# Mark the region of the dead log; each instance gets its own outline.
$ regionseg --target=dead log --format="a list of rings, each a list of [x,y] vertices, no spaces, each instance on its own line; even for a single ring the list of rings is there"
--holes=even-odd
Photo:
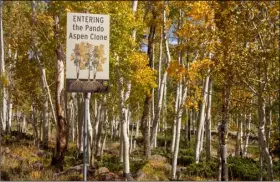
[[[82,164],[75,166],[71,167],[66,170],[62,172],[56,173],[53,174],[54,178],[56,178],[62,175],[66,175],[70,173],[70,172],[74,172],[75,171],[81,173],[83,170],[83,164]],[[87,170],[90,172],[94,172],[94,170],[90,169],[88,164],[87,166]]]

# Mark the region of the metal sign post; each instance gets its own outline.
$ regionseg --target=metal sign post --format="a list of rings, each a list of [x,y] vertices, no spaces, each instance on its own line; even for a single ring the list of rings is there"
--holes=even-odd
[[[88,139],[87,135],[88,129],[88,118],[89,106],[88,108],[89,104],[89,95],[86,91],[84,94],[85,111],[84,116],[84,134],[83,151],[84,151],[83,154],[84,169],[83,173],[84,181],[87,181],[87,165],[88,161],[87,163],[88,146]]]
[[[89,113],[89,105],[90,93],[103,93],[108,91],[109,71],[109,45],[110,19],[109,15],[81,13],[67,13],[67,39],[66,43],[67,47],[66,56],[66,90],[69,92],[80,92],[84,93],[85,111],[84,111],[83,154],[84,169],[83,170],[84,181],[87,181],[88,150],[88,122],[90,122],[88,115]]]

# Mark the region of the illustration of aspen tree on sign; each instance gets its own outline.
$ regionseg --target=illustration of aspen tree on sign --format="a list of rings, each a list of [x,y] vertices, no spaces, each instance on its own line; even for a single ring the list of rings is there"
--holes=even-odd
[[[94,46],[90,44],[87,44],[88,59],[86,63],[86,65],[88,69],[88,80],[85,84],[84,89],[87,91],[93,91],[98,89],[102,87],[102,84],[98,82],[96,82],[96,74],[97,72],[101,72],[103,71],[102,64],[104,64],[106,61],[104,49],[104,45],[102,44],[98,46]],[[90,72],[93,71],[93,81],[90,81]]]
[[[71,55],[71,61],[74,61],[74,65],[76,66],[76,71],[77,77],[76,81],[75,81],[70,85],[70,89],[82,89],[83,87],[83,82],[79,80],[80,76],[80,72],[85,56],[84,42],[79,44],[75,44],[75,48],[73,49],[73,53]]]
[[[88,71],[88,81],[90,81],[91,71],[92,69],[93,71],[93,66],[92,61],[94,56],[93,53],[93,45],[92,45],[89,43],[88,42],[86,47],[87,51],[87,54],[85,66],[87,67]]]
[[[104,45],[102,44],[98,46],[95,46],[94,53],[98,63],[96,72],[101,72],[103,71],[102,64],[104,64],[106,61],[105,53],[104,49]]]
[[[94,70],[95,65],[94,60],[95,60],[94,55],[94,46],[92,44],[88,43],[87,42],[86,49],[86,53],[87,51],[86,57],[87,55],[86,59],[85,66],[88,70],[88,81],[85,82],[84,86],[84,90],[89,92],[95,90],[97,90],[99,85],[97,84],[99,83],[94,83],[90,81],[91,79],[91,70]]]

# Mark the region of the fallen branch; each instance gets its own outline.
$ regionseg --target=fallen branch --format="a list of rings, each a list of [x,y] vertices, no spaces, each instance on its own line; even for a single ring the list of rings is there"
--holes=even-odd
[[[83,164],[82,164],[75,166],[71,167],[64,171],[59,173],[54,173],[54,177],[58,177],[62,175],[65,175],[69,173],[74,171],[79,172],[81,173],[83,169]],[[86,169],[90,172],[93,172],[94,170],[88,168]],[[89,165],[86,166],[89,167]]]

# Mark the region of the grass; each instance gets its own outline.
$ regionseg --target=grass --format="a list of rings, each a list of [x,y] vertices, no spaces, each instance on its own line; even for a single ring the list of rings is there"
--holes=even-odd
[[[13,137],[5,137],[3,141],[3,148],[9,147],[10,153],[23,158],[23,162],[9,157],[2,153],[1,167],[2,173],[1,175],[3,180],[17,180],[21,181],[32,180],[46,180],[79,181],[83,179],[81,173],[77,172],[72,172],[66,175],[62,175],[57,178],[53,178],[53,170],[50,166],[51,160],[51,150],[45,151],[50,154],[44,157],[39,157],[35,155],[39,150],[39,148],[34,146],[32,140]],[[201,162],[198,164],[194,164],[194,155],[195,139],[193,137],[190,143],[190,148],[185,147],[184,139],[182,136],[180,143],[180,148],[178,158],[178,168],[183,169],[178,175],[180,180],[217,180],[217,150],[218,144],[216,135],[212,137],[212,156],[213,160],[209,162]],[[170,176],[170,165],[172,160],[172,156],[168,144],[166,149],[164,145],[165,138],[164,135],[159,135],[159,146],[152,150],[152,155],[160,155],[167,158],[167,162],[157,161],[147,161],[143,160],[143,152],[141,142],[137,149],[130,154],[130,167],[132,175],[135,178],[141,170],[145,175],[145,180],[169,180]],[[258,173],[258,144],[250,143],[248,150],[250,159],[244,158],[228,157],[230,180],[255,180]],[[102,160],[97,162],[97,167],[105,167],[109,169],[109,171],[121,176],[122,174],[123,164],[119,162],[119,143],[115,141],[111,142],[107,142],[111,145],[105,149],[110,152],[105,152]],[[82,158],[79,158],[75,143],[69,143],[67,153],[66,151],[64,169],[81,164],[82,164]],[[228,140],[228,155],[235,150],[235,140]],[[40,161],[44,167],[41,171],[32,169],[32,164],[37,161]],[[279,163],[275,163],[274,167],[275,175],[275,179],[279,179],[279,173],[275,172],[280,169]],[[201,161],[205,161],[205,152],[203,152],[201,156]],[[171,142],[171,138],[167,136],[167,143]],[[94,179],[94,176],[90,176],[89,179]],[[51,141],[49,142],[53,144],[55,142]]]

